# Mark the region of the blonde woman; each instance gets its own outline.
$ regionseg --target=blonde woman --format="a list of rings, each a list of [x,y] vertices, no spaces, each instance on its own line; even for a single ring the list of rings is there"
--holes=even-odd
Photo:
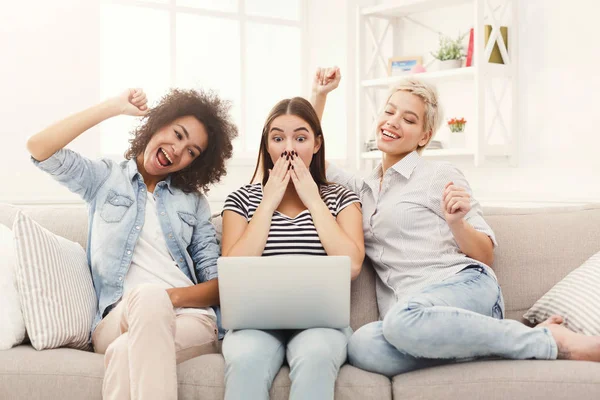
[[[348,361],[355,366],[391,377],[415,369],[477,357],[498,356],[513,359],[552,359],[561,358],[600,361],[600,338],[576,334],[561,326],[562,318],[556,315],[533,329],[516,321],[504,319],[504,304],[502,293],[492,268],[496,243],[493,232],[483,218],[482,211],[462,173],[450,163],[425,160],[421,154],[433,137],[441,121],[441,108],[435,87],[418,79],[408,78],[394,87],[387,98],[377,124],[376,135],[377,144],[382,153],[382,161],[366,179],[360,179],[332,165],[328,165],[327,178],[359,194],[363,208],[363,223],[365,235],[365,251],[377,273],[377,295],[381,320],[365,325],[355,332],[349,342]],[[338,68],[317,71],[313,87],[313,102],[318,113],[322,115],[327,93],[336,88],[341,78]]]

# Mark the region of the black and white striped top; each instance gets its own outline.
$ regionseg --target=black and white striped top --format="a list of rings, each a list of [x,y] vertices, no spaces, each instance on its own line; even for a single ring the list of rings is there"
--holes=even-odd
[[[285,255],[327,255],[320,241],[311,215],[307,209],[292,218],[277,211],[273,215],[270,229],[266,245],[262,255],[266,256]],[[262,184],[258,183],[246,185],[230,194],[225,201],[223,211],[228,210],[236,212],[250,222],[263,197]],[[345,208],[354,203],[360,203],[358,196],[349,190],[337,184],[333,184],[321,187],[320,192],[322,198],[335,218]]]

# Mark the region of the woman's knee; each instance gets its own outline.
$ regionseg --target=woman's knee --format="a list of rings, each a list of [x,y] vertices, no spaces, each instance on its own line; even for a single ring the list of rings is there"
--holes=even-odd
[[[382,324],[382,335],[388,342],[400,350],[409,349],[419,342],[419,331],[416,324],[421,322],[420,320],[423,314],[423,308],[419,304],[413,303],[406,303],[401,305],[400,304],[393,308],[384,318]]]
[[[265,332],[256,330],[240,330],[228,332],[223,342],[222,352],[225,360],[228,371],[235,370],[243,370],[252,373],[265,373],[271,370],[279,369],[283,362],[283,344]]]
[[[338,368],[345,362],[347,354],[347,345],[348,339],[345,333],[335,329],[321,328],[315,328],[303,331],[296,335],[289,343],[287,352],[289,365],[293,368],[301,364],[310,365],[316,367],[320,366],[327,367]]]
[[[156,285],[148,284],[142,284],[131,290],[124,299],[127,303],[128,312],[138,312],[143,314],[144,310],[154,320],[161,316],[170,318],[175,316],[173,305],[166,290]]]
[[[371,370],[374,366],[371,364],[377,363],[377,339],[382,337],[381,330],[381,321],[371,323],[367,324],[358,329],[350,338],[348,344],[348,359],[349,363],[360,368]]]
[[[117,338],[111,343],[107,347],[104,360],[106,369],[110,364],[115,364],[115,362],[122,365],[128,365],[128,355],[129,351],[128,347],[127,332]]]

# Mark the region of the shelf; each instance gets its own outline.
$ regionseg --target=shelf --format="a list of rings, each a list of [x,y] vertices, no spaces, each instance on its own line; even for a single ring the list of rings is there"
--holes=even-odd
[[[472,79],[475,75],[475,67],[466,67],[462,68],[456,68],[447,70],[428,72],[381,78],[377,79],[365,80],[361,81],[361,86],[366,87],[372,87],[387,88],[404,79],[410,77],[417,77],[424,80],[430,81],[444,81],[461,80]]]
[[[385,18],[406,16],[412,14],[422,12],[468,3],[472,3],[474,0],[406,0],[395,4],[384,4],[376,6],[363,8],[361,12],[364,16]]]
[[[428,149],[423,152],[423,157],[454,162],[472,162],[474,166],[504,164],[517,165],[519,107],[517,103],[518,87],[518,9],[511,0],[386,0],[370,3],[384,3],[357,9],[357,29],[356,44],[357,50],[356,111],[355,122],[355,143],[361,144],[369,140],[374,120],[379,119],[379,104],[383,97],[383,91],[387,91],[405,79],[416,78],[440,87],[444,94],[444,102],[461,102],[450,106],[456,108],[453,114],[471,116],[472,124],[468,135],[476,146],[468,149],[460,148]],[[474,66],[443,70],[439,70],[439,62],[428,57],[426,61],[428,72],[395,76],[387,76],[389,58],[407,55],[415,51],[425,54],[429,49],[418,46],[413,41],[433,44],[432,34],[440,31],[439,22],[458,15],[466,17],[452,23],[455,28],[474,27]],[[509,27],[511,48],[504,48],[508,54],[507,64],[496,64],[484,59],[485,24],[498,30],[500,25]],[[360,170],[381,159],[382,155],[380,151],[364,152],[361,146],[354,161]],[[417,31],[429,35],[421,40],[413,36],[414,24],[432,32]],[[491,144],[492,133],[500,133],[502,141]],[[414,14],[419,14],[415,19],[409,18]]]
[[[464,149],[426,149],[422,154],[423,157],[439,157],[462,156],[474,156],[474,151],[468,149],[462,148]],[[364,159],[376,160],[381,159],[382,154],[381,151],[370,151],[361,153],[361,158]]]

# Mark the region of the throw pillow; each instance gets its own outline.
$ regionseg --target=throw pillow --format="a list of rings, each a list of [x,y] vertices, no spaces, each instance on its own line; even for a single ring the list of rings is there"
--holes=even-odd
[[[16,262],[15,245],[12,230],[4,225],[0,224],[0,303],[2,306],[2,311],[0,314],[0,350],[7,350],[22,343],[25,336],[25,325],[22,314],[17,287],[16,274],[15,276]]]
[[[564,325],[574,332],[589,335],[600,335],[600,290],[600,252],[598,252],[569,274],[559,282],[543,296],[523,315],[532,325],[542,322],[552,315],[561,315],[565,320]]]
[[[97,301],[85,252],[80,245],[52,233],[19,211],[12,226],[16,242],[18,289],[26,327],[32,346],[38,350],[62,347],[70,347],[85,350],[90,350],[90,331],[97,308]]]

